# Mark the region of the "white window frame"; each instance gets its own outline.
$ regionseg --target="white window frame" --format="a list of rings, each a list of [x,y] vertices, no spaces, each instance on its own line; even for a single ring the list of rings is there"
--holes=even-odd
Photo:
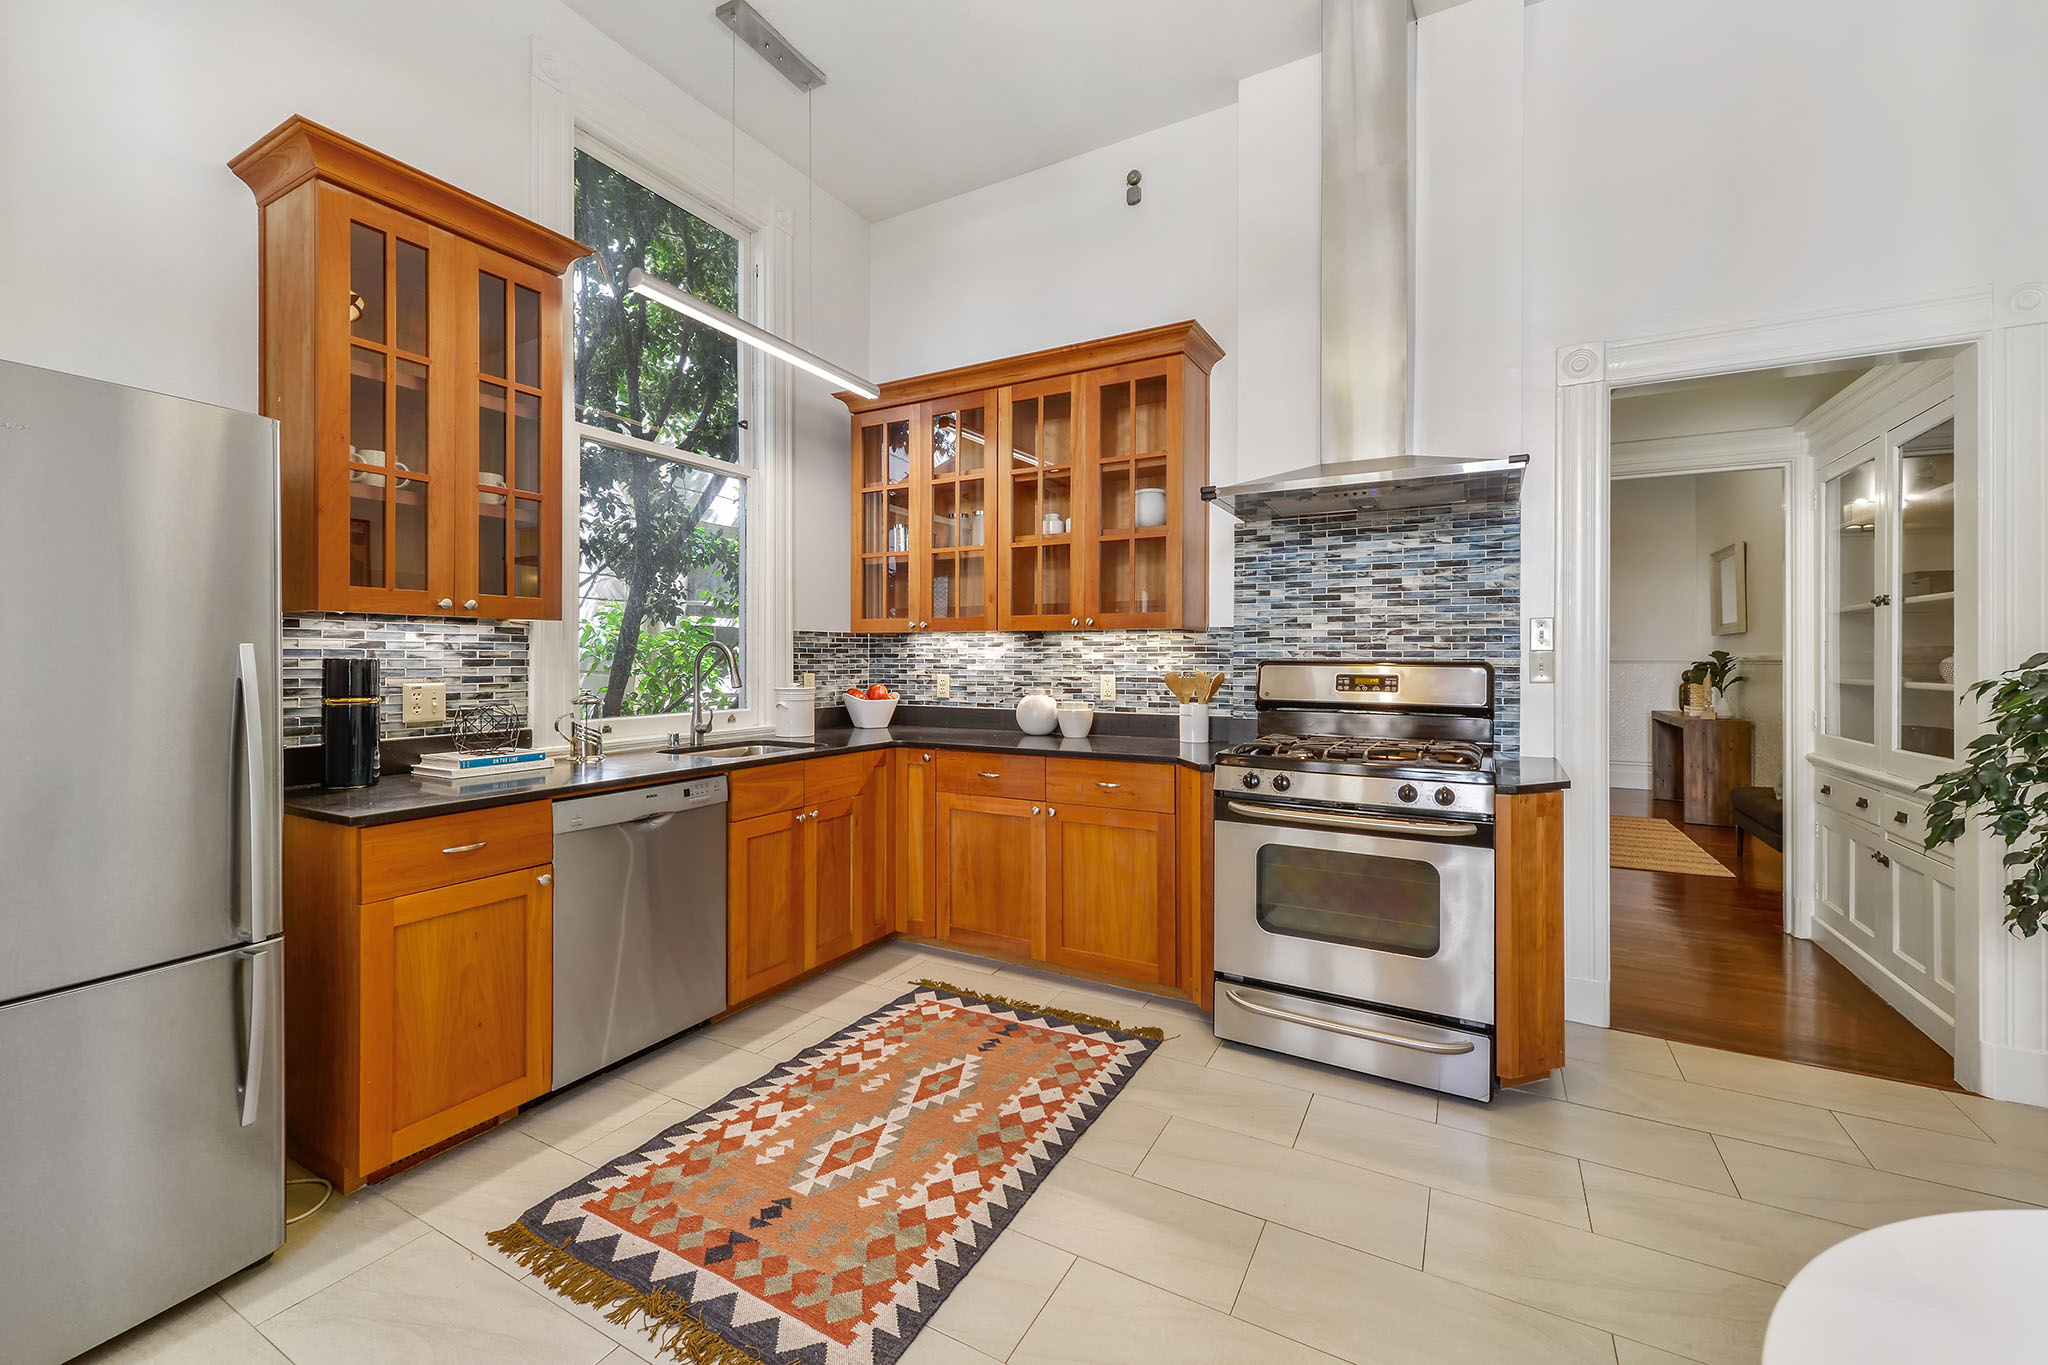
[[[773,687],[791,673],[790,488],[794,429],[790,378],[743,346],[739,347],[742,428],[738,466],[581,424],[574,409],[574,374],[565,373],[563,403],[563,517],[564,620],[531,627],[529,716],[538,744],[567,752],[553,722],[570,711],[581,674],[578,603],[581,442],[587,438],[745,480],[746,518],[739,655],[747,706],[710,712],[717,739],[765,734],[773,727]],[[762,187],[733,173],[729,150],[700,146],[603,81],[536,40],[532,75],[536,216],[565,232],[573,230],[574,156],[579,149],[739,239],[741,315],[772,329],[785,327],[792,310],[793,211]],[[688,713],[609,719],[607,744],[616,751],[652,747],[689,728]],[[563,309],[563,352],[573,360],[574,310]]]

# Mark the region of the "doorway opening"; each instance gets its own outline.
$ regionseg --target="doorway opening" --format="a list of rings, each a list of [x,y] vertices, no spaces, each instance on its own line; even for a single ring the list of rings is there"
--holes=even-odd
[[[1946,1048],[1869,982],[1874,970],[1854,943],[1815,935],[1813,882],[1825,903],[1827,868],[1786,856],[1792,843],[1814,844],[1814,785],[1786,782],[1787,764],[1806,764],[1815,745],[1809,691],[1830,633],[1816,577],[1827,531],[1815,521],[1815,459],[1845,412],[1894,381],[1898,363],[1863,359],[1718,375],[1612,391],[1608,686],[1610,1026],[1732,1051],[1953,1088],[1954,1064]]]

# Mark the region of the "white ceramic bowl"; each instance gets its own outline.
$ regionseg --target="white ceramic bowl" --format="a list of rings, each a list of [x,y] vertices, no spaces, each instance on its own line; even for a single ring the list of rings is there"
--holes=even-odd
[[[1058,705],[1057,722],[1061,734],[1068,738],[1084,738],[1091,732],[1095,709],[1087,702],[1063,702]]]
[[[1135,501],[1135,522],[1138,527],[1157,527],[1166,525],[1168,507],[1166,493],[1163,488],[1142,487],[1136,490]]]
[[[842,692],[842,699],[856,728],[883,728],[888,725],[900,699],[894,696],[884,699],[858,698]]]

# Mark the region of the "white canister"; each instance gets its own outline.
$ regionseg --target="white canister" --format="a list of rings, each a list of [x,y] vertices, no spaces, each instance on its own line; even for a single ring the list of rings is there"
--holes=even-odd
[[[774,687],[774,735],[781,738],[811,738],[815,737],[816,693],[814,688],[797,685],[787,685]]]
[[[1180,705],[1180,719],[1179,736],[1181,744],[1207,744],[1210,739],[1210,716],[1208,703],[1191,702]]]
[[[1055,700],[1042,689],[1029,689],[1015,708],[1017,723],[1024,733],[1034,735],[1048,735],[1055,729],[1057,722],[1057,710]]]
[[[1092,728],[1094,709],[1090,703],[1083,701],[1057,703],[1057,724],[1062,735],[1067,738],[1079,739],[1088,736]]]

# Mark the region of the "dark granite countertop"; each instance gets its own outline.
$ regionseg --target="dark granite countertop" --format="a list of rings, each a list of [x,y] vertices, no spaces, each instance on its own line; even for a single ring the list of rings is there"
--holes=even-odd
[[[1496,791],[1503,796],[1566,790],[1571,784],[1563,766],[1554,758],[1536,757],[1500,760],[1496,764]]]
[[[997,753],[1018,753],[1176,763],[1208,772],[1213,766],[1213,755],[1233,741],[1219,732],[1211,744],[1181,746],[1173,729],[1150,733],[1113,733],[1134,727],[1130,717],[1098,715],[1098,729],[1085,739],[1025,735],[1013,725],[999,729],[986,713],[930,724],[932,707],[901,710],[907,721],[879,730],[858,730],[843,724],[844,710],[821,712],[818,732],[811,746],[742,759],[703,759],[648,750],[610,755],[599,765],[578,769],[562,759],[549,771],[454,790],[444,783],[427,783],[408,774],[387,775],[375,788],[330,792],[316,786],[288,789],[284,803],[287,813],[341,824],[371,825],[530,800],[582,795],[649,783],[676,780],[863,749],[927,747]]]

